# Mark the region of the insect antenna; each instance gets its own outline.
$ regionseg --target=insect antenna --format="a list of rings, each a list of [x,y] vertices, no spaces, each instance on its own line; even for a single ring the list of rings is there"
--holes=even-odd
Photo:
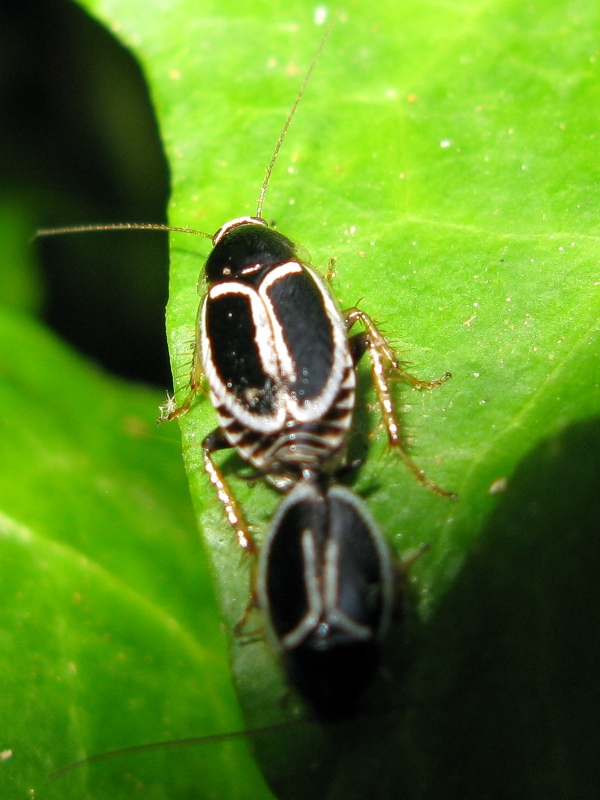
[[[165,224],[155,223],[111,223],[109,224],[100,224],[38,229],[32,238],[32,241],[40,237],[55,235],[81,233],[99,231],[142,230],[149,230],[169,232],[178,232],[196,235],[212,239],[214,235],[193,229],[185,227],[170,226]]]
[[[258,219],[262,219],[262,209],[266,192],[274,166],[278,157],[280,150],[298,106],[302,98],[313,71],[319,59],[326,42],[338,17],[337,13],[332,19],[323,36],[299,90],[293,105],[284,124],[273,153],[269,164],[265,171],[265,175],[258,198],[256,216]]]
[[[291,727],[315,721],[308,717],[303,719],[277,723],[250,730],[237,731],[163,741],[125,747],[90,756],[68,764],[48,774],[48,779],[54,779],[81,767],[122,756],[167,749],[172,749],[200,744],[216,743],[242,739],[257,735],[268,734],[281,731]]]

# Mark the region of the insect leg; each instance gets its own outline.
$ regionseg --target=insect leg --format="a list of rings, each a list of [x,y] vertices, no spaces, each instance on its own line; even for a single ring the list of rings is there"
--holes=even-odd
[[[326,274],[325,272],[324,278],[327,284],[331,284],[336,276],[335,269],[335,265],[337,261],[337,258],[333,257],[329,261],[327,267]]]
[[[422,381],[404,371],[392,348],[369,316],[358,308],[352,308],[343,313],[348,332],[356,322],[361,322],[366,330],[353,336],[349,340],[354,362],[358,362],[365,351],[369,350],[372,376],[384,425],[386,429],[390,446],[396,450],[402,460],[421,484],[440,495],[450,497],[455,497],[454,493],[444,489],[428,478],[409,456],[403,446],[401,429],[390,389],[390,373],[394,373],[402,380],[417,389],[434,388],[442,384],[452,376],[447,372],[437,381]]]
[[[204,466],[211,482],[215,488],[219,499],[224,508],[228,521],[235,529],[239,545],[249,553],[256,553],[256,545],[250,532],[250,528],[238,503],[228,485],[221,471],[212,458],[214,452],[231,447],[221,428],[216,428],[213,432],[206,436],[202,443]]]
[[[174,401],[168,401],[167,404],[160,408],[161,415],[157,422],[159,424],[165,421],[169,421],[184,415],[189,409],[200,387],[202,378],[201,349],[197,338],[194,348],[189,384],[189,391],[181,406],[176,406]]]
[[[265,632],[261,621],[257,624],[250,622],[254,612],[260,609],[258,598],[256,594],[256,569],[252,568],[251,595],[243,615],[233,628],[233,634],[240,645],[245,645],[264,640],[265,636]]]

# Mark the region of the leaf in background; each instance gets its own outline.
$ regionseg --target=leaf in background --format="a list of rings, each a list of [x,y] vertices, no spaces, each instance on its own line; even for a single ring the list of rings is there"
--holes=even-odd
[[[78,759],[114,748],[240,728],[208,570],[194,529],[175,431],[155,431],[156,394],[101,375],[31,322],[4,312],[0,318],[0,404],[2,408],[0,443],[0,677],[3,698],[0,708],[0,749],[13,755],[0,764],[0,793],[3,798],[121,798],[141,790],[145,798],[188,797],[192,786],[229,797],[259,797],[262,781],[240,747],[208,748],[203,756],[189,750],[109,760],[48,781],[48,773]],[[233,751],[245,777],[228,770]]]
[[[351,2],[325,50],[275,169],[264,212],[282,231],[308,248],[316,265],[337,256],[337,293],[343,306],[360,305],[384,323],[419,375],[429,379],[450,368],[454,380],[433,394],[402,393],[415,457],[433,479],[461,494],[455,505],[423,491],[387,451],[380,432],[356,485],[400,551],[427,540],[433,547],[413,570],[421,624],[412,644],[405,682],[406,714],[398,714],[398,733],[368,749],[360,724],[341,764],[331,768],[323,794],[363,797],[366,789],[385,798],[397,784],[396,763],[412,765],[405,796],[481,796],[482,776],[498,763],[500,746],[472,756],[469,712],[504,745],[514,739],[513,721],[493,714],[505,695],[527,704],[532,681],[551,710],[560,708],[569,672],[555,619],[542,614],[531,619],[502,592],[495,611],[502,624],[490,630],[484,667],[499,696],[448,667],[481,646],[481,623],[465,611],[487,604],[487,586],[473,583],[468,593],[459,588],[468,579],[473,547],[486,545],[488,529],[501,545],[491,548],[488,568],[496,579],[507,576],[500,549],[516,500],[540,493],[557,504],[568,486],[535,482],[535,471],[515,471],[543,440],[598,414],[597,202],[598,10],[592,2],[498,3],[456,6],[387,0],[376,7]],[[312,23],[313,6],[302,2],[205,4],[183,0],[151,11],[136,0],[86,3],[109,23],[145,64],[172,169],[171,223],[212,231],[234,216],[251,213],[274,144],[321,33]],[[214,413],[202,398],[181,424],[195,507],[211,554],[220,604],[230,626],[239,620],[248,599],[248,574],[200,467],[197,443],[214,425]],[[173,236],[169,332],[177,388],[184,392],[198,298],[195,286],[208,246],[204,241]],[[234,672],[250,724],[294,712],[279,707],[283,681],[262,643],[242,647],[233,640]],[[537,660],[527,664],[529,682],[514,681],[510,632],[525,634],[523,644],[543,631],[548,649],[561,664],[556,683],[537,683]],[[551,725],[530,730],[547,752],[560,751],[570,788],[577,785],[577,750],[584,728]],[[251,488],[234,485],[252,520],[264,531],[278,498],[262,486]],[[285,764],[292,778],[274,777],[282,796],[294,796],[296,778],[312,762],[302,744],[296,765]],[[563,612],[578,609],[590,577],[583,555]],[[538,582],[543,572],[537,548],[522,554],[518,573]],[[503,773],[514,793],[531,797],[532,774],[523,769]],[[548,554],[557,568],[564,562],[568,538],[555,535]],[[457,730],[439,709],[459,707],[466,714]],[[552,582],[543,582],[536,603],[550,604]],[[489,797],[507,797],[505,784],[484,786]],[[585,638],[575,638],[579,661],[589,656]],[[523,524],[523,535],[544,546],[544,538]],[[459,751],[451,782],[442,767]],[[411,737],[412,721],[421,708],[420,736]],[[500,502],[494,491],[508,480],[509,492]],[[591,690],[588,672],[580,691]],[[429,682],[432,662],[440,673]]]

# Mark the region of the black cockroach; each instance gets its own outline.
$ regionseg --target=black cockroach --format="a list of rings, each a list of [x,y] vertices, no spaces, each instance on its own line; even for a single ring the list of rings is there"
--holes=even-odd
[[[320,718],[337,718],[351,714],[378,667],[382,640],[388,630],[394,608],[400,611],[401,599],[397,584],[398,572],[385,537],[361,500],[350,489],[339,485],[324,486],[319,481],[298,483],[282,502],[261,545],[256,585],[257,603],[264,613],[267,633],[281,655],[292,681]]]
[[[212,237],[213,248],[203,270],[208,287],[199,310],[189,392],[179,407],[170,398],[159,421],[169,420],[187,413],[204,378],[220,425],[203,440],[204,464],[242,547],[253,552],[255,547],[243,514],[211,454],[230,447],[280,491],[288,491],[301,480],[314,481],[325,472],[331,474],[343,463],[355,405],[356,364],[366,350],[370,353],[373,381],[390,443],[420,482],[440,495],[453,496],[428,479],[402,448],[399,424],[390,389],[391,373],[418,389],[438,387],[451,376],[447,372],[437,381],[422,381],[406,373],[385,338],[368,315],[356,307],[341,313],[326,283],[312,267],[302,261],[293,242],[268,224],[262,217],[264,199],[271,173],[292,119],[330,30],[319,46],[279,138],[260,191],[255,216],[238,217],[225,223]],[[349,335],[356,322],[362,323],[364,331]]]

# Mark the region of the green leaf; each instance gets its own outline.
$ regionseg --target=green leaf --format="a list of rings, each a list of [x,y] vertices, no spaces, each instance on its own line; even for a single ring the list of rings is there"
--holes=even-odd
[[[379,430],[356,484],[400,554],[425,540],[432,547],[411,572],[416,618],[405,669],[395,681],[405,709],[366,742],[362,720],[332,742],[344,746],[316,774],[313,796],[395,796],[400,782],[406,797],[549,796],[548,786],[562,786],[558,796],[581,797],[592,783],[593,767],[580,758],[592,724],[565,723],[574,674],[582,696],[595,690],[587,665],[596,651],[587,636],[574,636],[568,653],[560,640],[566,618],[588,606],[581,598],[595,595],[589,532],[590,484],[574,486],[569,474],[597,468],[597,456],[569,440],[569,425],[577,438],[598,412],[597,195],[598,9],[590,0],[521,4],[506,2],[446,5],[386,0],[374,6],[347,4],[318,65],[273,174],[264,211],[285,234],[307,247],[316,265],[337,257],[336,294],[344,308],[357,303],[384,324],[418,376],[429,379],[451,369],[454,380],[435,393],[401,392],[414,457],[431,478],[461,495],[455,504],[422,490],[389,451]],[[138,54],[148,76],[172,169],[171,223],[213,232],[227,219],[253,212],[262,176],[322,30],[312,23],[314,7],[302,2],[199,4],[184,0],[151,10],[134,0],[88,2]],[[220,606],[230,631],[243,615],[250,593],[248,569],[203,473],[198,443],[216,423],[210,405],[201,397],[182,423],[185,456],[197,517],[209,548]],[[185,392],[198,301],[195,284],[209,246],[204,240],[172,237],[172,273],[168,323],[178,398]],[[281,707],[285,681],[265,643],[242,644],[231,636],[233,669],[249,725],[295,716],[296,702]],[[328,732],[309,731],[303,744],[280,742],[262,761],[280,795],[293,797]],[[264,532],[279,498],[263,486],[249,487],[231,478],[251,520]],[[557,617],[553,571],[568,588]],[[376,428],[377,414],[365,411],[357,422],[360,433]],[[510,580],[536,587],[515,604]],[[530,496],[545,512],[532,519],[522,507]],[[550,681],[542,668],[551,656],[555,668]],[[521,550],[510,537],[515,529],[526,539]],[[560,535],[561,520],[571,520],[571,534]],[[484,610],[493,610],[493,626],[486,629]],[[531,686],[536,687],[540,703],[533,708]]]
[[[241,748],[233,751],[245,776],[229,770],[233,745],[209,749],[204,759],[188,750],[114,759],[50,779],[48,774],[74,761],[116,748],[241,728],[232,694],[224,645],[218,623],[207,565],[194,529],[175,430],[155,430],[157,394],[101,375],[31,322],[15,314],[1,313],[0,402],[2,413],[0,496],[0,673],[3,700],[0,706],[0,793],[3,798],[124,798],[139,790],[147,798],[188,797],[191,786],[228,797],[259,797],[262,781]]]

